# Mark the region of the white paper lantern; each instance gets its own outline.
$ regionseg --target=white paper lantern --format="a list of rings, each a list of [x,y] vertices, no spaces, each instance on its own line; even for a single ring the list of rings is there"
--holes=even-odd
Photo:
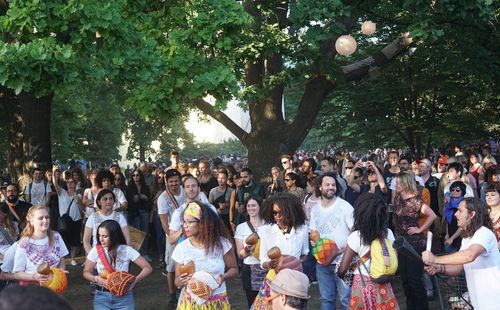
[[[363,23],[361,27],[362,33],[366,35],[372,35],[376,30],[376,23],[374,23],[371,21],[367,21]]]
[[[352,54],[356,51],[357,46],[357,42],[356,41],[352,36],[348,35],[342,35],[337,39],[335,44],[335,48],[339,54],[346,56],[348,56]]]

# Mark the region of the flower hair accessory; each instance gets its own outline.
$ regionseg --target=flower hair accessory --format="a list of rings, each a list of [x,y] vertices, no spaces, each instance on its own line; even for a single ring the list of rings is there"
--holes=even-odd
[[[201,219],[201,208],[198,203],[192,202],[188,204],[185,213],[199,220]]]

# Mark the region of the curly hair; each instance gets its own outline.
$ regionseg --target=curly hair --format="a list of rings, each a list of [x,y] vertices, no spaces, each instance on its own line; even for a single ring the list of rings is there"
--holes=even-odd
[[[359,230],[363,244],[369,244],[374,240],[378,238],[384,238],[387,236],[388,226],[388,212],[387,207],[383,200],[380,196],[373,193],[365,192],[359,196],[355,203],[354,210],[354,221],[353,230]]]
[[[273,206],[276,205],[279,207],[284,223],[291,227],[297,228],[305,224],[306,216],[301,203],[299,199],[295,196],[291,194],[287,193],[278,193],[265,200],[263,207],[259,210],[260,216],[268,223],[276,224],[273,213]]]
[[[97,172],[95,180],[96,183],[99,188],[103,188],[102,183],[104,179],[108,179],[111,184],[113,183],[114,177],[113,179],[113,175],[109,170],[103,169],[102,169]]]
[[[198,227],[198,238],[204,246],[206,255],[208,256],[212,255],[216,255],[223,252],[223,248],[222,237],[227,238],[225,239],[230,240],[228,231],[226,227],[222,221],[216,213],[205,204],[198,201],[193,202],[201,207],[201,216],[199,220]],[[183,217],[185,212],[187,208],[183,212]]]

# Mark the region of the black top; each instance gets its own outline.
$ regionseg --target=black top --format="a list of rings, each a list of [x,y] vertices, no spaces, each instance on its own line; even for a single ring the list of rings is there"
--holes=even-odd
[[[14,212],[9,208],[6,201],[1,202],[3,208],[4,204],[9,210],[10,214],[9,214],[11,221],[16,222],[17,222],[19,229],[19,231],[22,231],[26,225],[26,217],[29,209],[32,205],[32,204],[24,201],[18,200],[17,204],[13,207],[14,211]]]

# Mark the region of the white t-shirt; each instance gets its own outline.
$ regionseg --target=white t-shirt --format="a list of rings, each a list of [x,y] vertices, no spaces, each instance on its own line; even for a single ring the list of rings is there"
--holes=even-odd
[[[311,216],[309,226],[310,231],[315,230],[319,232],[321,237],[335,241],[339,249],[344,249],[347,243],[347,239],[350,233],[354,221],[353,214],[354,208],[346,201],[338,197],[337,197],[332,205],[324,208],[321,204],[321,199],[311,210]],[[331,263],[340,263],[343,255],[339,254]]]
[[[244,246],[248,245],[245,242],[246,238],[252,234],[252,231],[249,226],[246,222],[238,225],[235,231],[234,238],[242,241],[242,242]],[[260,263],[259,259],[251,255],[246,258],[242,261],[247,265],[251,265],[258,264]],[[255,228],[255,229],[258,235],[260,236],[263,231],[267,225],[263,225],[261,226]]]
[[[467,285],[472,305],[476,309],[500,309],[500,255],[496,238],[492,231],[485,227],[480,227],[471,238],[463,238],[460,250],[464,250],[473,244],[479,244],[486,250],[472,262],[464,265]]]
[[[86,216],[88,217],[95,212],[96,204],[96,198],[93,193],[91,188],[86,188],[83,194],[83,195],[85,198],[86,196],[89,201],[94,201],[94,207],[86,207],[85,210]]]
[[[464,197],[466,198],[470,197],[474,197],[474,192],[471,186],[465,183],[464,183],[466,186],[466,192]],[[444,194],[450,193],[450,189],[451,185],[453,182],[451,182],[447,184],[444,189]]]
[[[178,244],[172,254],[172,259],[179,264],[185,264],[191,261],[195,264],[195,271],[204,271],[209,273],[216,277],[225,272],[225,263],[223,257],[227,252],[231,250],[232,246],[231,242],[225,238],[221,238],[223,249],[221,253],[213,254],[207,256],[204,248],[195,248],[191,243],[189,239],[184,240]],[[214,294],[226,293],[226,285],[224,281],[219,288],[215,289]]]
[[[77,221],[81,219],[81,214],[79,208],[78,202],[81,197],[80,195],[75,195],[74,197],[70,197],[67,192],[67,191],[61,188],[58,196],[59,212],[59,213],[61,217],[68,211],[68,207],[70,207],[69,214],[73,221]]]
[[[108,261],[112,266],[115,271],[129,272],[129,266],[131,261],[135,261],[141,254],[130,246],[126,245],[119,245],[117,249],[117,255],[115,263],[111,263],[107,247],[103,247],[104,252]],[[97,248],[94,246],[89,252],[87,259],[95,263],[98,274],[105,268],[98,254]]]
[[[122,203],[126,203],[127,201],[125,196],[122,190],[118,188],[113,188],[112,190],[115,196],[115,202],[113,206],[113,210],[120,208]],[[93,195],[90,189],[89,190],[90,194],[87,191],[88,199],[93,199],[90,197],[93,197],[94,201],[94,209],[96,210],[98,209],[97,202],[97,195],[93,196]],[[91,213],[87,213],[87,216],[95,212],[92,208],[85,208]]]
[[[173,203],[167,194],[164,190],[161,195],[158,198],[157,202],[158,210],[158,214],[168,214],[169,220],[169,224],[170,226],[171,219],[176,208],[175,204]],[[185,196],[184,191],[182,187],[180,187],[180,194],[178,195],[174,195],[174,197],[177,202],[179,206],[183,205],[185,200]]]
[[[17,241],[11,245],[4,254],[3,263],[2,261],[1,270],[2,272],[11,273],[13,272],[14,262],[16,250],[17,250],[18,243]]]
[[[125,218],[121,213],[114,211],[109,215],[107,216],[104,215],[99,211],[94,213],[86,220],[85,226],[87,228],[91,228],[92,230],[92,247],[95,247],[97,241],[96,238],[97,229],[100,224],[106,220],[114,220],[118,222],[121,228],[128,226],[127,222]]]
[[[24,191],[25,195],[29,195],[31,204],[36,205],[34,204],[44,205],[45,201],[46,193],[48,193],[52,191],[49,183],[42,180],[42,181],[38,182],[38,183],[33,181],[25,186]]]
[[[421,176],[415,175],[415,181],[421,185],[423,187],[425,187],[425,182],[422,178]],[[395,191],[396,187],[396,177],[392,178],[389,188],[391,189],[389,190]]]
[[[187,203],[185,203],[182,205],[173,212],[172,217],[169,224],[169,229],[173,231],[178,231],[182,228],[183,220],[182,215],[183,217],[183,213],[187,206]],[[217,211],[216,209],[212,204],[208,203],[208,199],[207,201],[206,196],[204,193],[200,193],[200,201],[206,205],[208,205],[217,215]],[[202,197],[204,197],[204,200],[202,200]]]
[[[350,234],[347,240],[347,244],[351,249],[357,253],[359,257],[363,257],[370,249],[370,244],[367,245],[362,243],[360,234],[358,229]],[[359,274],[359,270],[360,268],[363,275],[369,275],[365,269],[365,265],[369,272],[370,269],[371,259],[369,259],[364,262],[364,266],[360,265],[353,273]],[[395,240],[393,232],[388,228],[387,238],[393,242]]]
[[[69,252],[62,238],[58,233],[54,231],[54,237],[55,241],[54,246],[50,246],[48,236],[40,240],[36,240],[24,237],[19,240],[15,255],[14,262],[13,272],[20,272],[35,273],[39,265],[47,261],[50,267],[57,267],[63,257],[69,254]]]
[[[299,260],[302,255],[306,255],[309,253],[308,232],[307,226],[303,225],[296,229],[292,228],[289,233],[285,234],[280,230],[277,224],[271,224],[270,226],[264,226],[259,232],[260,237],[261,235],[260,251],[259,259],[262,267],[262,263],[270,261],[270,258],[267,256],[268,250],[275,246],[279,247],[282,255],[290,255],[295,257]]]

